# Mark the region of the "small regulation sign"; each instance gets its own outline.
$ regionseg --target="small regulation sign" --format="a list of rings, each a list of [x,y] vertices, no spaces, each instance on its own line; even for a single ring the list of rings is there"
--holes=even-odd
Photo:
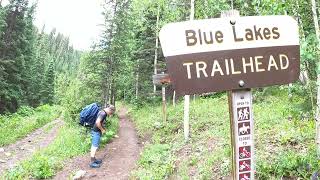
[[[233,117],[233,124],[235,131],[234,148],[234,152],[236,155],[236,176],[238,180],[245,180],[254,179],[254,141],[253,136],[254,132],[254,125],[252,107],[252,100],[251,91],[241,91],[237,93],[232,93],[233,102],[233,113],[232,111]]]
[[[279,84],[288,84],[298,79],[300,66],[300,55],[298,26],[296,21],[290,16],[252,16],[248,17],[231,17],[182,22],[165,25],[160,32],[160,39],[164,55],[166,59],[168,71],[174,87],[179,94],[193,94],[246,88],[261,87]],[[243,86],[239,87],[240,79],[244,82]]]

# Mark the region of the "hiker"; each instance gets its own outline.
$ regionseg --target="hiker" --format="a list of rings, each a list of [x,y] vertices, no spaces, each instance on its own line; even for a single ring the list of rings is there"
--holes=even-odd
[[[97,150],[99,146],[101,137],[106,131],[104,125],[106,121],[107,116],[111,116],[113,115],[115,111],[115,107],[113,105],[109,105],[106,107],[99,111],[91,132],[92,139],[91,152],[90,154],[91,158],[90,167],[93,168],[99,168],[101,163],[102,163],[102,160],[96,159],[95,156]]]

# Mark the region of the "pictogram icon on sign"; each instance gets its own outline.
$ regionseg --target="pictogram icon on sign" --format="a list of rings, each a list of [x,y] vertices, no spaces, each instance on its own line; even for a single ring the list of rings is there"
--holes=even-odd
[[[250,173],[245,173],[243,174],[239,174],[239,180],[250,180]]]
[[[240,123],[238,124],[239,136],[246,135],[250,134],[250,122],[243,122],[245,123]]]
[[[238,121],[241,121],[250,120],[250,116],[249,107],[240,107],[242,108],[237,108],[238,117]]]
[[[239,172],[241,172],[250,171],[251,169],[251,160],[242,160],[244,161],[239,161]]]
[[[250,146],[247,146],[243,147],[239,147],[239,155],[240,159],[250,158],[251,156],[251,147]]]

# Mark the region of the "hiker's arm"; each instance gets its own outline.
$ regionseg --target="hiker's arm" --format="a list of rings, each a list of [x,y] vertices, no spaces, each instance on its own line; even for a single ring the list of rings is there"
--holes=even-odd
[[[103,134],[106,130],[102,127],[102,122],[101,124],[102,120],[99,116],[98,119],[96,121],[96,125],[100,130]]]

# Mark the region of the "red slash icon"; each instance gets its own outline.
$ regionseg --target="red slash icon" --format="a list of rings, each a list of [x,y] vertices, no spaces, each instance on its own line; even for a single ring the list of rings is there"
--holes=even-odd
[[[239,177],[240,180],[250,180],[250,173],[246,173],[244,174],[240,174]]]
[[[239,170],[240,172],[249,171],[251,170],[251,166],[250,168],[251,164],[251,160],[246,160],[242,161],[239,161]]]
[[[239,147],[239,155],[240,159],[250,158],[251,156],[251,151],[250,153],[251,147],[250,146],[247,146],[243,147]]]

